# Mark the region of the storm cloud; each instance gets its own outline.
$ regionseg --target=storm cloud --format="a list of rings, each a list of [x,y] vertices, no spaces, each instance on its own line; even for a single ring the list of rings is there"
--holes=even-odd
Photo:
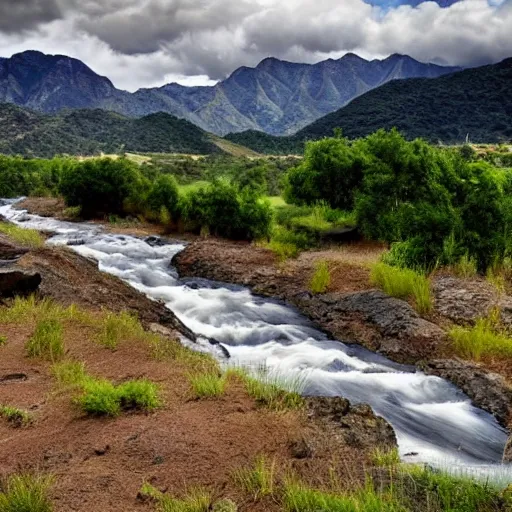
[[[139,87],[161,85],[170,81],[190,83],[207,83],[224,78],[237,67],[244,65],[252,66],[269,56],[295,61],[314,62],[327,58],[338,58],[347,52],[355,52],[366,58],[381,58],[393,53],[408,54],[419,60],[466,66],[495,62],[512,55],[512,0],[443,0],[423,2],[415,0],[234,0],[3,0],[0,4],[0,43],[4,57],[29,48],[52,53],[61,53],[80,58],[96,71],[111,78],[117,86],[131,90]]]

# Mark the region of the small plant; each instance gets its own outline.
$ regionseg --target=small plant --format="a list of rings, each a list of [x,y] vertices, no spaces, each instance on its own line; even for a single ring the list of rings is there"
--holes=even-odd
[[[119,314],[109,312],[104,316],[101,332],[99,336],[99,343],[110,349],[115,349],[121,340],[131,337],[139,336],[143,337],[144,331],[140,323],[136,317],[127,312],[123,312]]]
[[[8,478],[1,487],[0,496],[0,512],[52,512],[53,507],[48,496],[49,490],[53,483],[53,478],[48,476],[26,475],[15,475]]]
[[[371,459],[373,464],[378,467],[390,467],[398,465],[401,461],[398,449],[397,448],[389,449],[385,450],[380,448],[375,448],[371,454]]]
[[[13,407],[0,405],[0,416],[6,419],[10,424],[16,428],[24,427],[32,423],[33,419],[31,414],[29,412]]]
[[[429,279],[425,276],[409,269],[395,267],[382,263],[378,263],[372,266],[371,273],[371,283],[379,287],[390,296],[402,299],[414,299],[419,314],[425,314],[431,311],[432,307],[432,303],[430,285]]]
[[[40,320],[36,326],[35,331],[31,338],[27,341],[26,348],[29,357],[41,357],[50,361],[56,361],[64,355],[63,333],[62,324],[57,320],[51,319]]]
[[[5,346],[7,343],[7,337],[3,335],[0,335],[0,347]]]
[[[487,356],[501,358],[509,358],[512,354],[512,339],[503,331],[499,328],[499,310],[490,311],[489,317],[478,319],[473,326],[468,328],[457,326],[451,329],[448,334],[453,343],[455,351],[462,357],[478,361],[483,357]]]
[[[327,262],[326,261],[322,261],[317,263],[315,271],[310,283],[310,289],[312,293],[318,294],[325,293],[330,285],[331,277]]]
[[[0,222],[0,232],[6,235],[14,241],[22,245],[33,249],[42,247],[44,244],[44,238],[38,231],[30,229],[25,229],[13,224],[4,222]]]
[[[468,253],[465,253],[453,267],[453,271],[457,277],[468,279],[476,276],[478,270],[477,266],[477,262],[475,258],[471,258]]]
[[[190,375],[189,378],[194,393],[197,398],[208,398],[219,397],[225,393],[226,385],[226,377],[214,372],[205,372],[207,373],[202,373]]]
[[[251,494],[255,500],[265,496],[269,496],[274,493],[276,486],[276,464],[275,460],[269,461],[264,457],[259,457],[251,468],[236,470],[233,476],[235,483],[241,487],[245,491]]]
[[[148,412],[154,410],[160,406],[159,394],[157,385],[146,380],[142,380],[128,381],[118,386],[104,379],[95,379],[90,377],[83,381],[82,386],[83,393],[76,401],[86,413],[95,416],[117,416],[123,411],[136,409]]]
[[[211,509],[213,500],[211,494],[207,491],[200,488],[192,489],[186,493],[184,497],[180,499],[169,496],[161,492],[146,482],[142,487],[140,492],[141,496],[147,498],[156,502],[158,507],[159,512],[207,512]]]
[[[300,254],[300,250],[297,246],[292,243],[285,243],[273,240],[265,246],[273,252],[281,263],[289,259],[294,259]]]
[[[83,362],[73,361],[62,361],[64,362],[57,363],[52,366],[52,373],[60,386],[67,387],[81,387],[88,377],[85,370],[85,366]]]

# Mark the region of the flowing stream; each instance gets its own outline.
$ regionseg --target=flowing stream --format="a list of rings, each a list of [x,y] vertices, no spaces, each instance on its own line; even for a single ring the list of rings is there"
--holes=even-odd
[[[507,435],[491,415],[473,406],[467,396],[450,383],[438,377],[425,375],[414,368],[397,364],[355,345],[348,345],[329,339],[294,309],[280,302],[262,298],[241,287],[199,279],[180,279],[176,271],[170,264],[172,257],[185,247],[179,243],[157,246],[135,237],[105,233],[96,225],[85,223],[70,223],[28,214],[12,207],[13,201],[4,201],[0,213],[13,222],[22,226],[55,233],[47,242],[54,245],[68,245],[79,254],[98,261],[100,270],[119,277],[152,299],[164,301],[167,307],[188,327],[197,334],[218,340],[230,355],[229,363],[256,368],[263,366],[288,381],[302,381],[306,395],[344,396],[354,403],[369,403],[377,413],[387,419],[395,429],[402,458],[412,462],[423,462],[481,476],[489,476],[503,484],[512,481],[512,466],[504,466],[500,463]]]

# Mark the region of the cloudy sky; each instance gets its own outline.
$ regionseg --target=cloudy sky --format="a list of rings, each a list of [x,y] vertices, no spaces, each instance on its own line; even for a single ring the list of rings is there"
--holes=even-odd
[[[173,81],[191,85],[211,83],[223,78],[239,66],[254,66],[265,57],[272,56],[292,61],[315,62],[331,57],[338,58],[347,52],[354,52],[366,58],[381,58],[393,53],[409,54],[419,60],[466,66],[495,62],[512,55],[512,0],[351,0],[0,0],[0,56],[8,57],[15,53],[29,49],[69,55],[81,59],[98,73],[108,76],[117,87],[130,90],[159,85]]]

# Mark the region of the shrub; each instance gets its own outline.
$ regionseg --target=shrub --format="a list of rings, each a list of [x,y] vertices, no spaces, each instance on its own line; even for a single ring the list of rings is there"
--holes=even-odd
[[[32,415],[28,412],[14,407],[8,406],[0,405],[0,417],[4,417],[9,423],[15,427],[22,427],[28,425],[32,422]]]
[[[122,215],[133,208],[136,203],[140,203],[148,187],[148,183],[140,172],[137,165],[126,159],[97,158],[99,159],[88,159],[70,166],[63,170],[59,189],[69,207],[81,207],[81,215],[85,218],[90,218],[115,214]]]
[[[197,398],[211,398],[220,396],[224,394],[226,387],[226,381],[225,377],[216,373],[209,372],[191,375],[188,377],[194,393]]]
[[[181,212],[183,220],[189,224],[191,228],[199,232],[201,228],[208,228],[209,232],[219,236],[237,239],[248,239],[263,238],[268,236],[272,219],[272,210],[269,203],[265,201],[260,201],[256,195],[248,192],[240,193],[235,186],[225,181],[217,180],[207,186],[191,191],[182,199]]]
[[[384,263],[379,263],[372,266],[371,275],[371,283],[379,287],[390,296],[402,299],[414,299],[417,310],[421,315],[430,312],[432,308],[430,285],[428,278],[412,270],[393,267]]]
[[[61,358],[64,354],[63,330],[60,321],[52,318],[39,320],[36,326],[34,334],[30,337],[26,344],[26,348],[27,352],[30,357],[41,357],[51,361],[55,361]]]
[[[49,490],[53,483],[53,478],[47,476],[27,475],[15,475],[8,478],[2,486],[0,494],[0,511],[5,512],[52,512],[53,507],[48,496]]]
[[[5,222],[0,222],[0,232],[6,235],[14,241],[22,245],[33,249],[43,247],[45,239],[38,231],[30,229],[25,229],[13,224]]]
[[[325,293],[330,285],[331,277],[327,262],[321,261],[316,264],[316,268],[313,276],[310,283],[310,289],[312,293]]]
[[[177,216],[179,204],[179,192],[178,185],[175,178],[170,175],[160,175],[153,183],[146,200],[147,206],[155,220],[160,219],[162,211],[166,211],[169,215],[171,220],[176,214]]]
[[[159,397],[159,393],[157,385],[145,379],[128,381],[120,385],[116,388],[122,410],[129,410],[136,409],[146,411],[152,411],[158,408],[161,404]]]

